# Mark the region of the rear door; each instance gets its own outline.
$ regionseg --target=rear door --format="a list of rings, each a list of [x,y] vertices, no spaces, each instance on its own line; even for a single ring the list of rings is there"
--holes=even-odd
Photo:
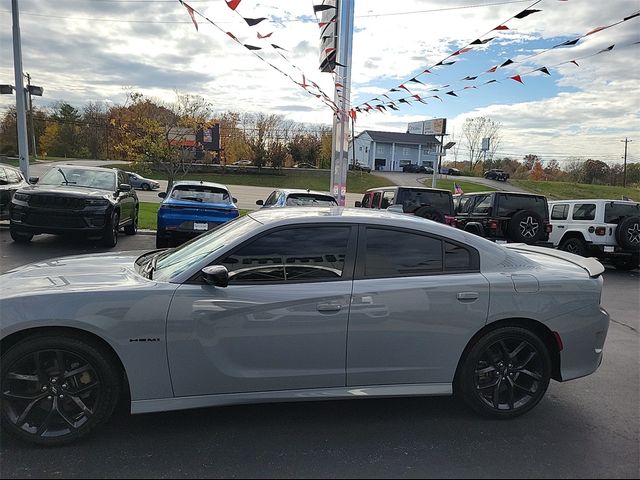
[[[457,364],[466,345],[473,335],[486,324],[489,302],[489,283],[479,271],[479,253],[467,245],[416,231],[375,226],[367,226],[360,229],[357,260],[349,325],[347,357],[347,386],[358,386],[392,384],[451,383]]]

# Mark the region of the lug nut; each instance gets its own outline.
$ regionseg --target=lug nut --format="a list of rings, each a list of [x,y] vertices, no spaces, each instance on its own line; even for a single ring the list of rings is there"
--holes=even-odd
[[[64,398],[64,395],[61,394],[60,396],[59,394],[59,398],[62,399]]]

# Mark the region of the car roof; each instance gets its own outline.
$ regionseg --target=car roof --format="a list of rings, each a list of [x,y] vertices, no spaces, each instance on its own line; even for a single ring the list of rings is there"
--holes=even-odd
[[[448,190],[428,187],[410,186],[404,186],[392,185],[394,186],[379,187],[368,189],[365,193],[383,190],[398,189],[410,189],[415,190],[434,191],[452,193]]]
[[[206,186],[214,188],[222,189],[228,191],[229,191],[228,187],[224,185],[216,183],[193,180],[184,180],[182,181],[174,182],[172,189],[178,186]]]
[[[625,200],[603,199],[574,199],[570,200],[560,200],[550,201],[549,204],[566,203],[572,203],[601,202],[609,202],[629,204],[638,204],[639,202],[631,200]]]
[[[50,170],[52,169],[64,167],[72,168],[80,170],[104,171],[113,172],[117,172],[118,170],[123,171],[116,168],[111,168],[92,166],[87,166],[71,164],[64,164],[56,163],[56,165],[52,166]]]
[[[482,192],[472,192],[462,194],[465,196],[479,195],[486,194],[504,194],[522,196],[526,196],[541,197],[546,198],[544,195],[532,193],[524,192],[501,191],[484,191]]]
[[[304,194],[319,195],[333,197],[330,192],[317,191],[305,189],[276,189],[276,191],[282,192],[286,194],[287,195],[300,193]]]
[[[21,172],[20,168],[12,165],[4,164],[0,163],[0,167],[3,168],[5,168],[20,172]]]

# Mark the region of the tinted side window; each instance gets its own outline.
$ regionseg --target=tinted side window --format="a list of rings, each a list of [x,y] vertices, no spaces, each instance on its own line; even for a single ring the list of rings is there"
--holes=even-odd
[[[445,242],[445,271],[468,271],[474,269],[471,252],[468,249],[458,245],[447,242]]]
[[[411,275],[423,275],[443,271],[442,244],[441,240],[422,235],[399,231],[374,228],[367,228],[364,276],[369,277],[391,277]]]
[[[556,204],[558,205],[554,205],[552,210],[551,217],[552,220],[566,220],[568,216],[569,205],[567,204]]]
[[[596,211],[596,204],[575,204],[572,217],[575,220],[594,220]]]
[[[618,224],[623,217],[630,216],[635,216],[640,215],[640,204],[631,204],[613,203],[609,203],[605,205],[605,211],[604,222],[607,223],[614,224],[612,223]]]
[[[492,200],[491,196],[487,195],[488,196],[478,196],[476,199],[475,205],[473,208],[472,214],[476,214],[484,215],[490,213]]]
[[[473,204],[473,197],[460,197],[458,201],[457,213],[465,213],[465,214],[469,213],[470,208]]]
[[[270,195],[263,204],[266,206],[275,204],[277,197],[277,193],[279,193],[275,191],[270,194]]]
[[[363,208],[370,208],[371,206],[371,194],[365,194],[361,203]]]
[[[294,228],[276,231],[265,235],[235,251],[219,263],[229,269],[231,283],[263,281],[288,281],[292,282],[314,280],[338,279],[342,277],[346,258],[351,227],[346,226],[317,227]]]
[[[395,193],[392,191],[385,191],[383,195],[381,207],[383,209],[385,209],[394,204],[395,198]]]

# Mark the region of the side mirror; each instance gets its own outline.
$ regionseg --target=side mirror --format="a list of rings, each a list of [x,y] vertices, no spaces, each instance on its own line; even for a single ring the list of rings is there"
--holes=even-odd
[[[121,192],[129,192],[132,190],[132,186],[128,184],[120,184],[118,187],[118,191]]]
[[[265,205],[264,204],[264,201],[262,200],[258,200],[257,202],[256,200],[256,205],[261,206]]]
[[[238,202],[237,198],[233,197],[233,199],[232,197],[233,203],[238,203]]]
[[[355,207],[357,208],[361,208],[362,206],[362,202],[358,201],[355,202]]]
[[[215,286],[224,288],[228,286],[229,282],[229,274],[227,268],[218,264],[213,266],[207,266],[201,270],[204,280],[207,284]]]
[[[31,176],[33,177],[29,177],[28,182],[28,183],[33,184],[34,184],[38,183],[39,179],[39,177],[35,176]]]
[[[166,198],[167,194],[166,192],[159,192],[158,195],[158,197],[163,198],[163,199]]]

